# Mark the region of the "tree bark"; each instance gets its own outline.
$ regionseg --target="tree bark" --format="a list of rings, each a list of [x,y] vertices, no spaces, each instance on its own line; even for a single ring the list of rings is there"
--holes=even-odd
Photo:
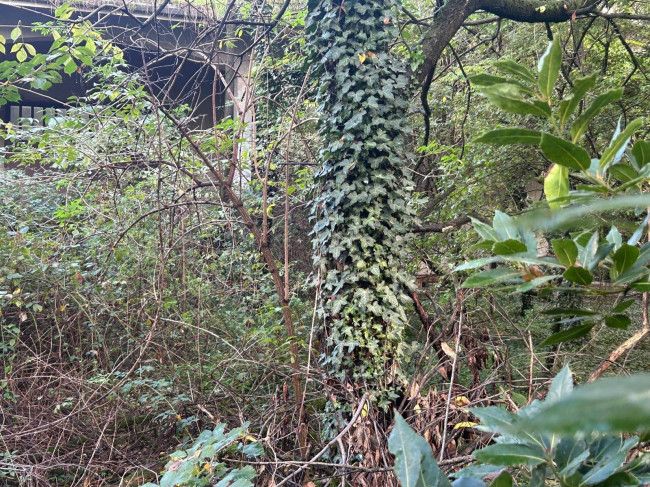
[[[425,59],[418,75],[420,82],[425,83],[428,75],[432,72],[445,48],[469,16],[478,11],[482,11],[496,15],[502,18],[527,23],[564,22],[572,19],[573,15],[587,13],[595,9],[599,1],[587,0],[450,0],[436,13],[431,26],[425,34],[422,43],[422,47]]]

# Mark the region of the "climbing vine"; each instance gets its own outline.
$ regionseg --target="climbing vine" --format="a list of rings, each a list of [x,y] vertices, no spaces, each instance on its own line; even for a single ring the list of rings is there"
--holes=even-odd
[[[397,0],[322,0],[311,2],[307,28],[318,78],[323,146],[315,179],[322,193],[315,199],[313,211],[315,264],[323,274],[322,291],[328,350],[325,361],[335,375],[354,382],[366,381],[374,387],[388,389],[398,381],[399,363],[406,349],[403,334],[407,319],[404,308],[409,299],[405,291],[409,288],[411,279],[405,268],[409,231],[414,221],[414,211],[409,202],[412,183],[407,168],[408,153],[405,148],[408,102],[408,83],[404,67],[388,50],[398,33],[394,16]]]

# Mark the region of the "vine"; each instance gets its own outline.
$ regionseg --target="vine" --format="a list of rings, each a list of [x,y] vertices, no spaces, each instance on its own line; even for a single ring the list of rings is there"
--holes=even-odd
[[[406,349],[403,334],[407,319],[404,309],[409,299],[405,292],[411,285],[411,278],[405,269],[409,233],[415,218],[414,210],[409,204],[412,181],[406,169],[409,155],[405,147],[409,88],[404,66],[389,52],[391,44],[397,36],[395,9],[400,3],[396,0],[323,0],[311,3],[307,29],[319,82],[320,122],[323,144],[315,180],[322,193],[315,199],[313,211],[315,264],[323,274],[323,306],[321,310],[325,318],[328,350],[325,361],[334,374],[345,380],[370,383],[373,388],[389,390],[399,377],[399,363]]]

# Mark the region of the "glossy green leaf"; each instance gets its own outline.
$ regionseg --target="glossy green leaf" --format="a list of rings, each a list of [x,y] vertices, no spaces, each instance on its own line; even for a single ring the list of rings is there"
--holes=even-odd
[[[636,179],[639,175],[635,169],[630,166],[626,164],[616,164],[608,168],[609,174],[613,177],[622,182],[628,182]]]
[[[613,313],[621,313],[625,311],[635,303],[637,301],[634,299],[629,299],[621,302],[613,309]]]
[[[512,487],[513,483],[513,479],[511,475],[504,469],[492,482],[490,487]]]
[[[489,257],[477,259],[467,262],[458,266],[454,270],[454,272],[457,272],[474,269],[490,264],[500,262],[504,262],[504,258],[497,256],[495,257]]]
[[[613,139],[611,143],[601,156],[599,166],[601,169],[606,168],[611,164],[616,163],[621,156],[633,134],[640,128],[643,123],[643,118],[638,118],[629,123],[625,129]]]
[[[554,308],[552,309],[543,311],[542,314],[550,316],[595,316],[600,313],[593,311],[584,309],[574,308]]]
[[[553,164],[550,169],[544,180],[544,193],[550,209],[556,210],[562,207],[561,200],[569,195],[569,184],[568,169],[560,165]]]
[[[559,36],[556,36],[554,40],[550,42],[544,54],[540,59],[538,67],[539,74],[538,83],[538,87],[543,99],[550,102],[554,87],[559,75],[562,62],[562,49]]]
[[[541,141],[541,132],[537,130],[533,130],[517,128],[508,128],[504,129],[499,129],[491,131],[485,133],[475,140],[475,142],[497,145],[508,145],[513,144],[532,145],[537,146]]]
[[[554,377],[546,397],[546,404],[550,404],[558,401],[570,394],[573,390],[573,377],[568,365],[565,365],[559,373]]]
[[[583,134],[587,131],[590,121],[607,105],[615,101],[617,101],[623,96],[623,89],[619,88],[605,93],[597,97],[589,106],[585,112],[576,119],[571,128],[571,133],[573,142],[577,142]]]
[[[650,273],[650,269],[646,267],[634,267],[629,269],[615,279],[614,284],[617,285],[623,285],[633,283],[641,280],[645,278]]]
[[[650,424],[650,374],[629,375],[601,379],[579,387],[567,397],[543,409],[533,417],[521,420],[513,425],[513,432],[567,434],[601,432],[611,432],[630,433],[646,430]]]
[[[586,268],[571,266],[564,272],[563,277],[567,280],[574,283],[582,285],[589,285],[593,280],[593,276]]]
[[[650,162],[650,142],[641,140],[635,142],[632,150],[632,154],[639,168],[642,168]]]
[[[544,452],[540,447],[521,444],[495,444],[476,451],[473,455],[475,459],[483,463],[489,463],[494,465],[513,466],[524,465],[533,466],[546,462],[546,456]]]
[[[493,64],[497,69],[503,73],[508,74],[514,75],[518,77],[523,81],[531,82],[532,83],[536,83],[537,81],[534,75],[527,67],[523,66],[515,61],[511,59],[505,59],[497,61]]]
[[[511,239],[495,243],[493,247],[493,251],[495,254],[500,256],[526,252],[527,248],[525,244],[517,240]]]
[[[462,287],[465,288],[476,288],[485,287],[506,282],[516,282],[521,280],[522,275],[521,271],[505,268],[498,268],[483,271],[471,276],[463,282]]]
[[[550,161],[568,168],[579,171],[586,171],[591,166],[591,159],[586,150],[570,142],[558,137],[546,133],[542,134],[540,147],[543,153]]]
[[[622,274],[629,269],[632,268],[638,257],[640,252],[638,247],[627,244],[622,244],[620,248],[614,253],[613,258],[614,265],[616,270],[619,275]]]
[[[496,433],[503,433],[507,431],[513,423],[517,421],[517,416],[504,408],[495,406],[487,406],[489,407],[470,408],[470,412],[476,416],[480,421],[482,423],[477,428],[486,431]]]
[[[395,464],[394,471],[402,487],[447,487],[451,485],[446,475],[439,468],[437,463],[434,459],[430,446],[425,439],[414,432],[400,414],[396,412],[394,426],[388,440],[389,451],[395,456]]]
[[[595,84],[596,78],[596,74],[576,80],[570,94],[568,95],[560,102],[558,111],[560,126],[564,127],[569,118],[573,114],[588,91],[592,89]]]
[[[500,238],[496,231],[490,226],[472,217],[471,219],[473,226],[475,230],[482,238],[486,240],[499,241]]]
[[[588,323],[582,325],[576,326],[560,332],[554,334],[549,337],[540,344],[543,346],[549,346],[554,345],[575,339],[580,338],[588,334],[589,332],[595,325],[594,323]]]
[[[605,317],[605,325],[611,328],[622,329],[626,330],[631,323],[631,319],[627,316],[622,314],[618,314],[614,315]]]
[[[578,249],[574,241],[569,239],[555,239],[551,241],[553,250],[557,258],[565,267],[569,267],[575,264],[578,254]]]
[[[522,92],[516,85],[508,84],[501,84],[487,87],[481,88],[481,92],[487,97],[489,101],[498,107],[508,112],[522,115],[529,114],[545,117],[549,117],[551,113],[549,105],[537,101],[529,102],[525,100]]]

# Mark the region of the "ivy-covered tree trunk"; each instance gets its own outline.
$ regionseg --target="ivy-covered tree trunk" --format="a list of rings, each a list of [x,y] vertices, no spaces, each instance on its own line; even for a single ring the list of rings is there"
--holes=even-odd
[[[394,15],[398,0],[323,0],[311,3],[308,31],[320,83],[321,123],[323,145],[316,177],[322,191],[313,204],[315,264],[323,272],[322,293],[328,346],[326,362],[332,372],[344,380],[377,390],[394,390],[399,372],[399,364],[406,348],[403,335],[407,320],[404,307],[410,301],[406,293],[412,282],[407,269],[409,232],[414,222],[414,212],[410,205],[411,179],[408,172],[408,152],[404,135],[407,129],[408,83],[403,64],[388,51],[398,35]]]

